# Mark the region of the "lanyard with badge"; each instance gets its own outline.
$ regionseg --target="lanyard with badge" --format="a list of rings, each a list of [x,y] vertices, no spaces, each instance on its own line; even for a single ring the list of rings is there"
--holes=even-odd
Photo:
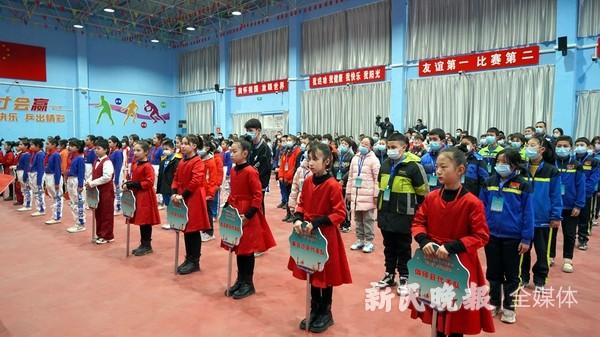
[[[491,207],[491,211],[496,212],[503,212],[504,198],[503,196],[499,194],[500,195],[494,195],[492,198]],[[502,191],[504,186],[517,175],[515,170],[508,178],[504,180],[499,183],[499,191]]]
[[[396,169],[401,162],[402,162],[403,158],[400,158],[397,163],[391,166],[390,175],[387,186],[386,187],[383,194],[383,201],[388,201],[390,200],[391,190],[391,186],[393,186],[393,182],[395,178],[396,173]]]
[[[433,161],[433,173],[430,175],[428,175],[428,185],[431,187],[437,187],[438,183],[438,178],[436,174],[436,170],[437,160],[436,158],[432,157]]]
[[[364,163],[364,162],[366,158],[365,156],[361,156],[359,160],[358,167],[358,175],[354,180],[354,184],[356,188],[361,188],[362,184],[362,177],[360,177]]]
[[[566,188],[562,178],[562,173],[566,173],[567,168],[570,163],[571,165],[571,160],[569,160],[569,161],[565,166],[565,168],[561,168],[558,164],[558,163],[556,160],[555,163],[556,167],[560,169],[559,170],[561,173],[561,180],[560,178],[561,184],[561,196],[564,196],[566,193]],[[562,171],[564,170],[565,172]]]

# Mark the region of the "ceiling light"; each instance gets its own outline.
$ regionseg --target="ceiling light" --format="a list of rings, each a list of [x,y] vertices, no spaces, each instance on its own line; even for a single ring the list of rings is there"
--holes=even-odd
[[[73,27],[78,29],[82,29],[85,27],[82,25],[78,24],[74,24]]]
[[[239,16],[243,14],[242,13],[241,11],[236,9],[237,10],[233,10],[231,13],[231,15],[235,16]]]
[[[103,10],[108,13],[114,13],[115,11],[114,9],[110,8],[104,8]]]
[[[187,29],[186,30],[190,31],[194,31],[197,29],[194,27],[190,26],[185,28]]]
[[[155,43],[159,43],[159,40],[157,39],[153,39],[151,40],[150,41],[150,42]]]

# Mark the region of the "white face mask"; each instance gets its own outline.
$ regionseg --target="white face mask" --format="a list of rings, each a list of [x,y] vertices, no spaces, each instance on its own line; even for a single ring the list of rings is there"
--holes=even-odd
[[[163,150],[163,154],[166,156],[170,156],[172,153],[172,151],[170,150]]]

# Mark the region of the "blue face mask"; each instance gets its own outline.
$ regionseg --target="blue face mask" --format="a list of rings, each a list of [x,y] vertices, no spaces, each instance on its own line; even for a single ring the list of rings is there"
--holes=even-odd
[[[587,154],[588,150],[587,152],[587,147],[582,146],[578,146],[577,148],[576,146],[575,153],[578,154]]]
[[[510,165],[506,164],[497,164],[495,167],[496,172],[502,177],[506,177],[510,175],[512,172]]]
[[[496,140],[496,137],[494,136],[486,136],[486,142],[488,145],[492,145]]]
[[[247,130],[246,135],[249,136],[252,141],[254,141],[256,139],[257,133],[254,131],[248,131]]]
[[[306,144],[304,143],[303,142],[300,146],[301,150],[304,151],[306,150]]]
[[[434,141],[429,144],[429,151],[432,152],[436,152],[440,150],[441,146],[440,142]]]
[[[369,151],[369,149],[368,148],[361,145],[360,147],[359,145],[359,153],[362,155],[366,155]]]
[[[391,149],[387,151],[387,153],[390,159],[395,160],[396,160],[400,159],[401,155],[399,150],[397,149]]]
[[[563,158],[565,158],[569,156],[571,151],[570,150],[572,149],[563,147],[557,147],[556,149],[556,153],[558,157]]]
[[[386,152],[386,146],[382,144],[379,144],[375,146],[375,149],[380,152]]]
[[[522,144],[520,143],[522,142],[511,142],[511,146],[514,148],[520,148]]]
[[[534,159],[538,158],[539,154],[536,148],[529,148],[526,148],[526,155],[528,159]]]
[[[344,153],[348,152],[348,147],[344,145],[341,145],[339,148],[339,150],[341,154],[346,154]]]
[[[199,150],[198,153],[199,156],[202,157],[206,156],[207,152],[204,150]]]

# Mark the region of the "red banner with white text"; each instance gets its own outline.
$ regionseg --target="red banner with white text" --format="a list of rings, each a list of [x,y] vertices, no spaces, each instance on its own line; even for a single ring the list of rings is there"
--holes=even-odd
[[[323,74],[311,75],[309,81],[310,87],[311,89],[336,86],[351,84],[365,83],[383,81],[385,80],[385,66],[377,66],[373,67],[342,71]]]

